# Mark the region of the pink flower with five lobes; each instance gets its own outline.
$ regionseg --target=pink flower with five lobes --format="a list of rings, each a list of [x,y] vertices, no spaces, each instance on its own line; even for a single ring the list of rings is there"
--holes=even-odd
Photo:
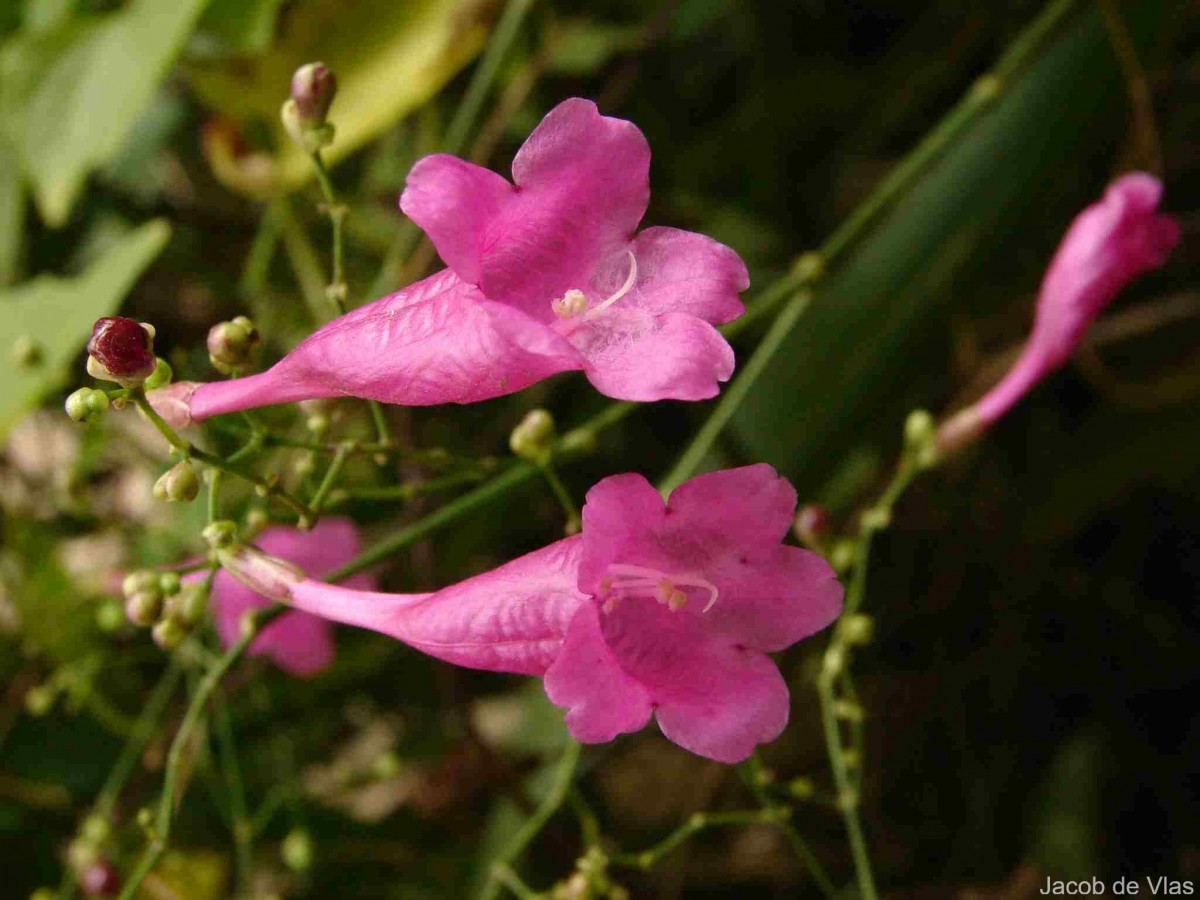
[[[937,440],[943,450],[951,450],[975,438],[1004,415],[1043,378],[1067,362],[1082,341],[1091,322],[1133,280],[1162,266],[1180,240],[1180,228],[1175,219],[1157,212],[1164,188],[1158,178],[1136,171],[1122,176],[1111,184],[1100,201],[1086,208],[1075,218],[1059,246],[1046,273],[1039,292],[1033,329],[1021,355],[1006,376],[974,405],[953,416],[941,428]]]
[[[427,233],[449,268],[326,324],[265,373],[218,383],[180,382],[150,394],[156,409],[177,427],[223,413],[272,404],[347,395],[412,406],[475,402],[513,393],[561,371],[582,370],[601,393],[629,401],[713,398],[734,369],[733,351],[714,326],[732,321],[745,310],[737,295],[750,284],[745,265],[735,251],[700,234],[659,226],[636,231],[648,204],[650,149],[641,131],[630,122],[600,115],[592,101],[571,98],[552,109],[519,150],[512,165],[513,180],[447,154],[428,156],[413,166],[400,202],[402,210]]]
[[[641,475],[629,474],[605,478],[588,492],[581,533],[434,593],[406,595],[377,593],[321,583],[248,547],[226,560],[234,575],[302,611],[387,634],[437,658],[466,667],[543,676],[550,700],[565,708],[568,729],[580,742],[603,742],[642,729],[653,715],[665,736],[689,751],[727,764],[740,761],[781,733],[789,716],[789,689],[769,655],[829,626],[841,612],[843,591],[832,568],[816,553],[783,544],[797,504],[794,488],[766,464],[700,475],[675,489],[667,503]]]
[[[311,677],[332,664],[335,652],[332,625],[328,619],[297,610],[288,612],[266,625],[249,647],[248,655],[267,656],[282,669],[298,677]],[[318,576],[341,567],[361,552],[361,541],[355,524],[347,518],[325,517],[311,531],[305,532],[293,527],[277,526],[266,529],[256,539],[259,546],[274,558],[298,565]],[[272,600],[231,576],[226,570],[219,570],[214,580],[211,597],[214,621],[224,647],[234,645],[241,637],[241,620],[247,611],[272,605]],[[362,574],[348,582],[361,590],[371,590],[375,585],[374,576]],[[189,575],[187,580],[202,580],[204,575]]]

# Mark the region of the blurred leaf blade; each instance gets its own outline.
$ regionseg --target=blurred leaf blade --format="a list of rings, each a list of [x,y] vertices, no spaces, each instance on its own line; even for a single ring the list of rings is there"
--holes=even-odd
[[[1075,19],[1030,68],[1007,84],[991,110],[952,146],[882,220],[842,269],[826,282],[798,328],[794,329],[734,416],[733,429],[748,457],[773,462],[797,481],[802,490],[811,490],[833,469],[848,447],[878,432],[878,415],[929,376],[930,342],[984,259],[996,253],[1001,239],[1021,214],[1047,212],[1037,204],[1038,186],[1078,163],[1082,137],[1087,136],[1092,153],[1105,151],[1097,133],[1115,137],[1117,130],[1104,114],[1120,107],[1117,67],[1097,16],[1090,10]],[[1163,3],[1140,6],[1135,22],[1144,37],[1163,16]]]
[[[0,400],[0,438],[5,435],[21,411],[60,381],[62,371],[86,340],[95,319],[115,311],[131,287],[166,244],[171,230],[164,221],[156,220],[145,224],[122,239],[101,259],[76,278],[66,279],[50,276],[42,276],[0,292],[0,307],[5,313],[0,322],[0,345],[6,353],[22,339],[32,339],[43,358],[37,366],[11,367],[8,384]]]
[[[0,112],[43,218],[54,228],[65,224],[89,173],[115,158],[133,125],[169,69],[208,0],[177,0],[168,4],[152,0],[135,0],[118,12],[85,20],[71,20],[45,33],[21,33],[0,50]]]
[[[288,92],[292,73],[301,64],[319,59],[336,71],[339,91],[330,116],[337,129],[336,140],[324,154],[331,164],[349,155],[437,93],[447,81],[470,62],[483,46],[488,32],[478,7],[446,0],[413,0],[401,4],[385,0],[366,0],[351,6],[332,0],[320,0],[295,9],[285,20],[283,35],[265,55],[247,65],[194,65],[190,80],[204,103],[236,119],[271,123],[280,152],[278,178],[283,187],[294,188],[311,178],[311,162],[284,134],[279,123],[279,110]]]

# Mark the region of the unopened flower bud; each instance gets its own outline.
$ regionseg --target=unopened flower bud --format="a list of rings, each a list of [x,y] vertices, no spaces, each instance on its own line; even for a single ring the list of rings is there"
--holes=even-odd
[[[111,835],[111,827],[109,822],[105,817],[98,815],[90,815],[82,823],[80,829],[80,835],[86,840],[98,845],[105,843]]]
[[[166,596],[171,596],[177,594],[181,589],[182,583],[179,574],[173,571],[165,571],[160,574],[159,579],[159,586],[162,593]]]
[[[933,416],[925,410],[914,410],[907,418],[905,424],[905,442],[910,452],[914,454],[918,465],[924,468],[932,467],[938,460],[938,429]]]
[[[219,520],[209,524],[202,532],[202,536],[212,549],[218,549],[232,545],[236,541],[238,531],[235,523],[229,520]]]
[[[839,628],[846,643],[853,646],[864,646],[870,643],[874,635],[874,621],[871,616],[860,613],[856,613],[844,617],[839,624]]]
[[[149,569],[141,569],[128,574],[123,581],[122,586],[123,595],[128,599],[137,594],[150,593],[157,595],[161,594],[161,582],[159,573]]]
[[[245,532],[248,539],[256,535],[268,526],[270,521],[268,512],[261,507],[256,506],[248,510],[245,516]]]
[[[303,872],[311,868],[313,857],[313,846],[311,838],[307,831],[300,829],[295,829],[287,834],[281,845],[281,856],[286,866],[294,872]]]
[[[864,711],[859,704],[850,700],[842,699],[834,701],[832,708],[835,717],[843,721],[853,723],[861,723],[865,716]]]
[[[336,95],[337,81],[334,72],[321,61],[303,65],[295,71],[291,84],[291,98],[294,102],[299,120],[306,125],[320,125],[325,123],[331,105]]]
[[[169,385],[173,378],[173,371],[170,365],[162,358],[157,358],[156,366],[153,372],[146,380],[143,387],[148,391],[157,389]]]
[[[509,443],[513,453],[524,459],[540,464],[548,462],[556,434],[555,423],[550,413],[542,408],[529,411],[511,434]]]
[[[179,593],[169,598],[166,604],[166,615],[188,628],[198,625],[203,619],[208,609],[208,592],[202,582],[190,582],[182,587]]]
[[[104,391],[91,388],[80,388],[68,396],[64,406],[65,410],[70,418],[75,421],[96,421],[109,407],[109,401]]]
[[[330,424],[329,417],[322,414],[310,415],[306,420],[305,425],[308,431],[316,438],[320,438],[328,431]]]
[[[28,900],[55,900],[58,896],[57,892],[53,889],[48,887],[40,887],[28,896]]]
[[[174,466],[161,476],[156,482],[153,489],[153,493],[156,498],[170,502],[190,502],[195,499],[199,491],[199,480],[194,468],[190,462],[184,460]]]
[[[26,711],[34,717],[42,717],[49,713],[53,706],[56,698],[56,692],[50,685],[35,685],[26,692],[24,700]]]
[[[829,528],[829,515],[825,507],[818,504],[805,504],[799,511],[795,519],[794,530],[797,537],[804,545],[811,548],[823,545],[825,536]]]
[[[812,779],[805,777],[798,777],[789,781],[787,786],[789,795],[798,800],[806,800],[810,799],[815,795],[816,789]]]
[[[73,869],[80,874],[89,867],[96,863],[100,858],[100,851],[96,844],[86,840],[76,839],[69,843],[67,849],[67,859]]]
[[[853,540],[845,539],[834,545],[829,560],[834,569],[840,572],[848,571],[853,564],[857,554],[857,547]]]
[[[125,606],[125,613],[130,622],[141,627],[147,627],[154,624],[162,613],[163,601],[160,593],[140,592],[127,598]]]
[[[152,327],[124,317],[103,317],[96,322],[87,345],[89,374],[99,379],[113,381],[127,387],[140,386],[155,370],[157,362],[153,349],[154,331]]]
[[[97,628],[108,635],[118,631],[125,624],[126,616],[121,603],[114,599],[103,601],[96,609],[95,618]]]
[[[207,340],[210,362],[216,369],[224,374],[233,374],[248,367],[261,344],[261,339],[256,325],[248,317],[240,316],[230,321],[218,323],[210,329]]]
[[[121,885],[120,878],[116,870],[108,860],[99,859],[84,869],[79,876],[79,884],[84,894],[88,897],[110,897],[117,896]]]
[[[154,625],[151,633],[154,641],[163,650],[170,651],[180,646],[188,634],[188,630],[174,618],[165,618]]]

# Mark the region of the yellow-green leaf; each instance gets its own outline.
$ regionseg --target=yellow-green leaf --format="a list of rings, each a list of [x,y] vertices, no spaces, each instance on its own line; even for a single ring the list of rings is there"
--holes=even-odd
[[[271,122],[280,152],[279,182],[286,187],[297,187],[310,177],[310,162],[285,136],[279,123],[279,109],[289,93],[291,74],[303,63],[320,60],[332,68],[338,77],[338,94],[329,117],[336,127],[336,139],[325,155],[333,163],[354,151],[433,96],[480,51],[488,34],[482,5],[446,0],[364,0],[350,5],[339,0],[318,0],[298,7],[284,18],[282,36],[266,55],[249,63],[196,64],[190,78],[199,96],[211,107],[237,119]]]

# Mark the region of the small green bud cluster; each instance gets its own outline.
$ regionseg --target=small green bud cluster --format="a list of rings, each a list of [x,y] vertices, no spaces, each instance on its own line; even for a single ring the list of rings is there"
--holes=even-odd
[[[509,442],[511,449],[515,455],[542,466],[550,460],[556,437],[556,426],[550,413],[543,409],[535,409],[528,412],[511,434]]]
[[[77,390],[70,394],[64,404],[67,415],[76,422],[91,422],[99,420],[108,409],[110,404],[106,393],[102,390],[85,387]]]
[[[260,333],[252,320],[244,316],[239,316],[231,320],[219,323],[211,328],[207,337],[207,346],[210,361],[214,368],[226,375],[234,375],[248,368],[261,345]]]
[[[169,502],[191,502],[196,498],[199,492],[199,479],[194,467],[188,460],[182,460],[162,475],[156,482],[153,488],[153,494],[156,498]]]
[[[937,437],[938,429],[933,416],[925,410],[913,410],[906,419],[904,433],[906,449],[913,457],[920,468],[930,468],[937,464],[939,457]]]
[[[153,640],[165,650],[171,650],[179,646],[193,629],[203,621],[208,609],[208,588],[205,582],[183,582],[177,573],[168,571],[161,573],[147,569],[132,572],[124,579],[123,590],[126,602],[126,615],[132,623],[140,627],[151,627]]]
[[[549,900],[628,900],[629,892],[622,886],[613,881],[608,871],[608,860],[601,848],[593,847],[577,860],[575,872],[565,880],[555,885],[548,893]]]

